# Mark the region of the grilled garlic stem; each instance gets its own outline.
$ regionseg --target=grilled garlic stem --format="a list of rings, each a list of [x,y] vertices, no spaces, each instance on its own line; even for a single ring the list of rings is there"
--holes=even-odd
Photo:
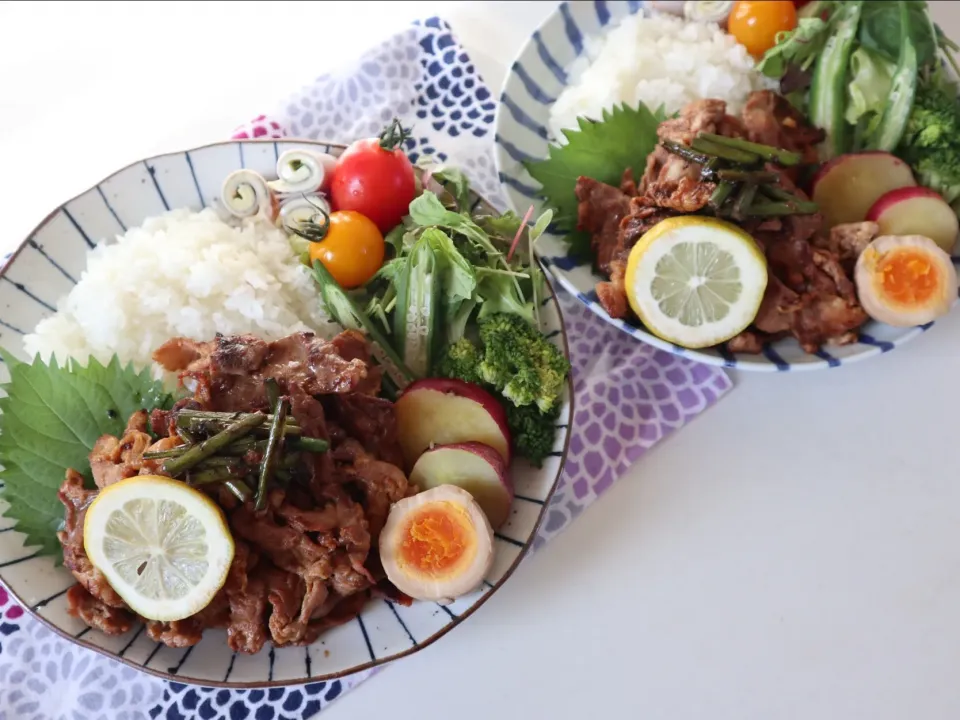
[[[312,193],[326,189],[329,185],[336,159],[327,154],[305,149],[286,150],[279,158],[277,164],[277,170],[278,180],[269,182],[269,187],[280,194],[299,193]]]
[[[321,214],[320,208],[329,215],[331,211],[329,203],[320,193],[313,193],[290,197],[281,201],[279,212],[278,225],[296,227],[303,223],[309,222]]]
[[[224,181],[221,192],[221,200],[226,209],[234,216],[240,218],[251,217],[261,213],[265,214],[271,221],[277,217],[277,202],[266,181],[259,173],[246,169],[240,169],[230,173]]]

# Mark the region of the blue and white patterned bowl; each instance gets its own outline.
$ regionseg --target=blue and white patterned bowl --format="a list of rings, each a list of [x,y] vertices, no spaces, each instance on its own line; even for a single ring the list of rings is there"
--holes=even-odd
[[[640,12],[649,12],[643,1],[613,2],[595,0],[591,2],[562,2],[531,36],[510,68],[501,91],[496,120],[495,158],[499,175],[512,207],[521,214],[532,204],[539,211],[543,202],[538,196],[539,185],[522,166],[523,161],[547,158],[549,145],[554,139],[548,129],[549,109],[568,82],[566,69],[583,51],[586,38],[600,36],[625,17]],[[824,348],[814,354],[806,353],[793,338],[768,344],[761,355],[733,354],[720,349],[690,350],[669,343],[636,326],[611,318],[599,304],[594,287],[602,279],[588,264],[569,257],[561,235],[547,233],[538,242],[538,252],[542,261],[561,285],[603,319],[638,339],[661,349],[705,363],[750,371],[802,371],[836,367],[885,353],[906,343],[929,329],[934,323],[908,328],[896,328],[871,321],[863,327],[859,343],[838,347]]]
[[[5,515],[8,505],[0,499],[0,579],[26,608],[64,638],[167,680],[213,686],[240,688],[279,686],[336,678],[409,655],[438,639],[475,611],[507,580],[531,545],[549,501],[557,485],[568,448],[572,413],[572,384],[568,383],[554,451],[540,470],[517,460],[511,469],[517,495],[508,521],[496,533],[494,565],[479,590],[446,606],[418,601],[408,608],[382,600],[372,600],[356,620],[327,632],[310,646],[276,649],[265,648],[255,656],[233,654],[222,630],[208,630],[200,644],[188,649],[172,649],[149,640],[141,626],[117,638],[90,629],[66,613],[66,591],[75,582],[71,574],[51,557],[36,556],[36,549],[24,546],[24,537]],[[162,155],[129,165],[52,212],[21,245],[0,273],[0,346],[24,359],[21,338],[43,318],[52,314],[57,303],[84,273],[89,249],[168,209],[186,207],[197,210],[215,203],[226,175],[243,166],[275,178],[276,161],[283,151],[309,145],[338,156],[344,146],[302,141],[243,140],[218,143],[183,152]],[[542,329],[569,358],[566,334],[556,299],[550,289],[541,311]],[[474,208],[493,211],[483,198],[473,196]],[[0,365],[0,382],[10,379],[6,368]]]

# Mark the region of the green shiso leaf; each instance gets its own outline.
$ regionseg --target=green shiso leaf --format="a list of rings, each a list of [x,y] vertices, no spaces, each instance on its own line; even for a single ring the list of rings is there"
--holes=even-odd
[[[60,555],[60,547],[56,534],[63,520],[64,510],[57,493],[68,468],[74,469],[92,484],[88,455],[97,439],[105,434],[121,436],[129,418],[136,410],[169,407],[173,399],[160,382],[152,378],[148,368],[137,372],[132,365],[123,366],[115,356],[106,366],[91,357],[85,367],[73,362],[63,367],[54,359],[48,364],[36,359],[31,363],[22,362],[0,349],[0,355],[10,371],[10,381],[0,387],[6,396],[0,399],[0,469],[0,497],[11,505],[4,515],[16,521],[16,530],[27,534],[25,546],[40,546],[40,554]]]

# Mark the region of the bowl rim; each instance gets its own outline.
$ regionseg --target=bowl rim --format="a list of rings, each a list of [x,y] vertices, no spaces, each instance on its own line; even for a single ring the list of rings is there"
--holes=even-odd
[[[189,678],[140,665],[107,649],[70,634],[40,614],[33,606],[22,599],[0,575],[0,582],[27,613],[57,635],[75,645],[85,648],[137,670],[167,681],[201,687],[243,690],[295,687],[313,683],[335,680],[366,670],[386,665],[416,653],[432,644],[461,624],[492,597],[514,573],[531,549],[546,516],[546,512],[556,492],[568,458],[572,434],[572,420],[575,414],[575,388],[571,371],[567,378],[569,405],[565,430],[566,434],[557,470],[549,491],[543,502],[528,541],[524,543],[517,556],[498,581],[469,608],[433,634],[404,651],[329,673],[301,679],[255,682],[234,682]],[[243,144],[257,145],[276,144],[289,144],[344,149],[348,146],[339,142],[293,138],[236,138],[205,144],[182,150],[164,152],[134,161],[109,174],[85,190],[62,202],[47,215],[26,237],[10,255],[0,270],[0,278],[4,275],[31,239],[70,203],[90,192],[106,181],[132,167],[162,157],[175,156],[215,147]],[[569,359],[570,353],[567,330],[554,285],[545,272],[544,279],[551,291],[551,300],[559,319],[559,328],[565,355]],[[479,192],[472,192],[490,207],[496,207]]]
[[[859,343],[866,348],[861,352],[845,357],[822,357],[815,353],[803,353],[806,357],[815,359],[794,362],[772,359],[765,354],[736,357],[732,352],[729,358],[720,353],[708,354],[702,349],[682,348],[660,338],[641,327],[612,318],[599,303],[590,301],[568,276],[567,272],[559,268],[535,248],[536,252],[549,275],[562,287],[574,296],[581,305],[604,321],[638,341],[676,356],[707,365],[740,372],[784,374],[836,369],[890,352],[926,333],[940,318],[926,325],[910,327],[896,339],[880,344]],[[513,196],[514,190],[501,179],[505,173],[503,161],[505,151],[501,145],[501,119],[508,110],[502,101],[517,64],[531,53],[535,38],[540,37],[544,28],[559,16],[570,11],[570,1],[562,0],[529,34],[508,65],[500,87],[494,119],[494,164],[510,208],[518,212]],[[648,15],[657,9],[642,0],[629,12],[630,16],[641,14]],[[591,272],[598,281],[606,280],[591,268]],[[960,260],[957,256],[950,256],[956,266]],[[959,299],[955,299],[951,311],[955,311]],[[555,141],[547,138],[548,147]],[[775,343],[769,343],[775,352]]]

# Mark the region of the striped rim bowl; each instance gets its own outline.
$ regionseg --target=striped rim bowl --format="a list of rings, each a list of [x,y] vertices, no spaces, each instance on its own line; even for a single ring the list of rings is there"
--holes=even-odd
[[[502,88],[496,118],[495,159],[500,180],[514,210],[522,215],[532,204],[537,212],[543,208],[538,182],[532,178],[523,165],[525,161],[543,159],[548,156],[548,146],[555,140],[548,129],[551,106],[570,81],[567,69],[584,50],[586,41],[600,36],[625,17],[649,11],[643,1],[613,2],[596,0],[589,2],[562,2],[529,38],[510,67]],[[635,325],[609,317],[599,302],[595,290],[596,282],[606,279],[594,272],[590,263],[570,256],[561,232],[548,232],[539,239],[537,251],[541,261],[558,283],[604,320],[641,341],[666,351],[704,363],[747,371],[784,372],[834,368],[888,352],[910,341],[930,329],[934,323],[904,328],[897,328],[872,321],[863,326],[858,342],[843,346],[825,347],[815,353],[806,353],[793,337],[766,344],[761,355],[735,354],[721,348],[690,350],[663,340]]]
[[[229,650],[224,630],[207,629],[200,644],[184,649],[172,649],[151,640],[140,625],[121,636],[107,636],[67,614],[66,592],[75,580],[56,558],[38,555],[5,512],[10,508],[0,499],[0,580],[32,614],[64,638],[149,673],[178,682],[233,688],[262,688],[333,679],[407,656],[432,643],[469,617],[511,576],[533,541],[557,484],[568,449],[573,408],[572,383],[566,386],[554,450],[539,469],[517,459],[510,466],[516,494],[509,519],[496,531],[494,564],[478,589],[448,605],[415,601],[409,608],[383,599],[372,599],[355,620],[326,632],[311,646],[272,649],[269,644],[257,655],[240,655]],[[242,140],[223,142],[186,151],[158,156],[130,165],[53,211],[17,249],[0,273],[0,346],[25,360],[21,339],[43,318],[53,313],[57,304],[83,274],[89,252],[98,242],[108,242],[146,219],[174,208],[202,209],[216,203],[225,177],[242,166],[275,178],[278,156],[286,150],[307,146],[339,156],[343,145],[302,141]],[[541,330],[569,357],[566,334],[553,290],[549,287],[541,311]],[[497,212],[481,197],[471,199],[485,212]],[[7,368],[0,363],[0,382],[9,380]]]

